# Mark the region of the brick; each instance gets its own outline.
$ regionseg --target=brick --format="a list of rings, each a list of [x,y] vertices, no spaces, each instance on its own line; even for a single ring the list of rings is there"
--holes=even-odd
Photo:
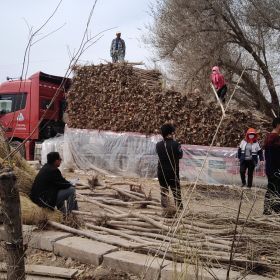
[[[113,246],[105,243],[99,242],[93,240],[77,237],[70,237],[58,241],[54,243],[54,253],[64,257],[69,257],[83,263],[89,263],[95,265],[100,265],[103,260],[103,256],[108,253],[118,250],[117,246]]]
[[[73,235],[69,233],[65,233],[57,231],[41,231],[39,232],[34,232],[31,234],[30,239],[28,243],[28,246],[32,248],[44,250],[49,251],[53,251],[54,242],[55,242],[64,238],[70,237]]]
[[[141,277],[146,280],[152,280],[157,279],[161,272],[160,267],[162,259],[149,256],[142,254],[126,251],[119,251],[108,254],[104,255],[104,259],[102,265],[112,268],[132,273]],[[163,261],[163,267],[171,263],[170,261]]]

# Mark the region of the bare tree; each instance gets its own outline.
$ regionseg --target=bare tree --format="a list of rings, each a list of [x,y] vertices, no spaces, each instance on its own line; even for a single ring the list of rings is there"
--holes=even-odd
[[[151,27],[152,35],[149,41],[157,50],[159,58],[167,60],[176,76],[181,81],[183,86],[189,89],[198,86],[205,90],[209,82],[210,67],[216,64],[222,66],[230,83],[236,84],[237,77],[246,66],[247,70],[240,84],[240,93],[235,97],[240,103],[245,100],[258,110],[269,116],[273,115],[271,109],[279,114],[280,108],[279,99],[276,89],[276,84],[278,72],[279,55],[280,23],[280,0],[188,0],[161,0],[151,9],[155,20]]]

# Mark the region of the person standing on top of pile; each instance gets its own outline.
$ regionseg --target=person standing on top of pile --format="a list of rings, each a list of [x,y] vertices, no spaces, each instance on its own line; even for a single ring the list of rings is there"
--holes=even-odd
[[[183,155],[183,150],[182,152],[181,146],[175,139],[175,128],[171,123],[165,124],[161,127],[161,134],[164,139],[156,144],[156,151],[159,157],[158,164],[158,178],[160,186],[161,192],[161,204],[163,208],[168,208],[168,198],[169,188],[170,186],[174,198],[175,204],[178,209],[183,209],[183,204],[182,204],[180,183],[179,172],[179,159],[181,159]]]
[[[126,49],[125,41],[122,39],[121,38],[121,32],[117,32],[116,34],[116,38],[112,40],[110,51],[110,54],[112,58],[112,62],[114,63],[119,62],[124,62],[125,53]]]
[[[258,159],[260,159],[261,163],[264,159],[263,156],[263,152],[257,139],[258,137],[256,130],[253,128],[249,128],[246,133],[245,139],[242,140],[239,147],[238,152],[238,158],[240,161],[240,174],[242,183],[242,187],[246,185],[246,180],[245,176],[247,168],[248,170],[248,176],[247,187],[250,188],[252,187],[253,179],[253,174],[255,167],[258,163]]]
[[[221,74],[218,66],[215,66],[212,68],[211,81],[215,88],[217,92],[217,94],[220,99],[224,104],[225,102],[225,96],[227,92],[227,85],[226,85],[224,77],[222,73]]]
[[[268,181],[267,190],[264,201],[264,210],[263,215],[270,215],[273,211],[278,214],[280,213],[280,118],[278,117],[273,120],[272,125],[273,129],[272,132],[267,134],[264,144],[265,156],[265,162],[266,160],[265,168]]]

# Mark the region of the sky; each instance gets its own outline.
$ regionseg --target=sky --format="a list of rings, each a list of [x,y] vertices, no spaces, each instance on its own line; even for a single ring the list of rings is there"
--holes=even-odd
[[[92,63],[96,64],[107,61],[111,61],[109,51],[111,42],[115,35],[116,31],[121,31],[122,37],[126,42],[127,50],[125,59],[132,62],[137,62],[142,61],[147,65],[152,65],[153,51],[143,43],[143,35],[147,34],[146,26],[153,21],[149,13],[149,8],[156,0],[98,0],[94,12],[89,28],[90,35],[95,35],[107,29],[113,29],[104,32],[101,38],[81,56],[80,63],[85,64]],[[95,0],[63,0],[57,11],[47,24],[34,39],[34,42],[40,40],[32,46],[30,52],[30,60],[27,75],[27,77],[38,71],[42,71],[49,74],[64,76],[69,64],[70,57],[69,52],[73,53],[79,47],[89,14]],[[1,36],[0,53],[0,82],[4,82],[7,76],[14,78],[20,77],[25,49],[28,42],[30,30],[37,30],[47,19],[52,14],[60,0],[49,0],[45,1],[31,0],[10,0],[8,1],[1,1],[0,7],[1,11],[1,17],[0,32]],[[59,28],[61,29],[53,33],[51,33]],[[44,38],[48,33],[52,34]]]

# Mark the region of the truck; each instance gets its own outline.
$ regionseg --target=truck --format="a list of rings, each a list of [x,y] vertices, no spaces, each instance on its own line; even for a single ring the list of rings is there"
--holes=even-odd
[[[16,146],[26,139],[28,139],[25,144],[21,147],[20,152],[28,160],[33,160],[34,156],[35,144],[44,142],[44,140],[55,136],[59,133],[63,133],[65,124],[64,121],[64,113],[66,106],[65,96],[71,84],[71,79],[47,74],[42,72],[37,72],[26,79],[10,80],[0,84],[0,124],[5,132],[6,137],[10,142],[12,146]],[[57,95],[53,103],[50,105],[52,99],[57,91]],[[42,119],[39,125],[40,118]]]

